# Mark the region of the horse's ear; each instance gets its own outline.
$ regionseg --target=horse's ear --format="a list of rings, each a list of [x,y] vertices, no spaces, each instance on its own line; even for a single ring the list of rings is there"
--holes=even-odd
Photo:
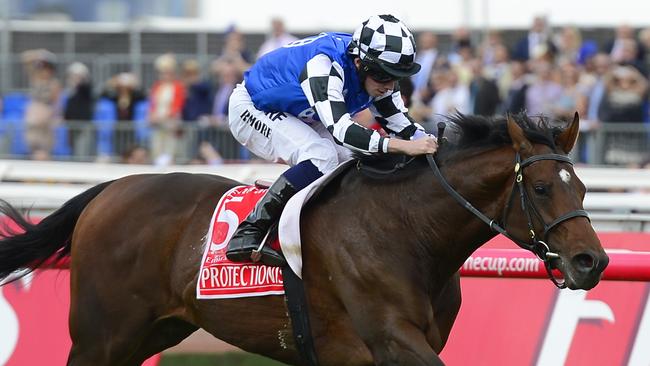
[[[510,136],[512,141],[513,147],[517,152],[521,152],[532,149],[532,145],[529,140],[525,136],[523,130],[511,116],[512,115],[508,114],[507,119],[507,124],[508,132]]]
[[[555,142],[558,147],[567,154],[571,151],[574,146],[578,136],[579,132],[579,116],[578,112],[575,112],[573,120],[565,130],[563,131],[556,137]]]

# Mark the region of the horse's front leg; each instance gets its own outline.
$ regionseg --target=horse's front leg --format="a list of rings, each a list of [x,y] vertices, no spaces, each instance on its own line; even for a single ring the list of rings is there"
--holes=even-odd
[[[424,294],[416,296],[408,296],[403,293],[398,296],[390,296],[397,294],[376,293],[376,288],[369,292],[358,289],[349,292],[350,296],[346,297],[344,301],[355,329],[372,354],[375,365],[390,366],[396,365],[425,366],[444,365],[432,346],[440,337],[434,318],[431,303]]]
[[[445,365],[431,347],[423,330],[407,320],[396,320],[387,323],[377,336],[370,339],[367,343],[370,349],[376,364],[388,366],[403,365],[425,365],[429,366],[438,365]]]

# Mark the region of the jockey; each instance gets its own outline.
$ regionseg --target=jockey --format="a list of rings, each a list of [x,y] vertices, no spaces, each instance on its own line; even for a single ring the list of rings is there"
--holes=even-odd
[[[404,24],[392,15],[370,16],[353,34],[327,33],[296,41],[261,57],[244,76],[245,81],[234,89],[229,102],[229,123],[233,136],[256,155],[267,160],[286,163],[291,166],[275,181],[250,214],[239,226],[228,245],[227,258],[234,262],[250,261],[252,252],[257,249],[270,227],[278,220],[282,210],[290,197],[323,175],[333,170],[342,162],[349,159],[352,151],[374,154],[393,153],[416,155],[436,152],[436,138],[425,133],[422,127],[411,119],[402,100],[397,81],[417,73],[421,66],[414,62],[416,49],[413,36]],[[367,108],[374,114],[384,129],[394,137],[383,137],[376,131],[363,127],[352,120],[350,116]],[[267,245],[261,251],[261,261],[268,265],[285,265],[284,258]]]

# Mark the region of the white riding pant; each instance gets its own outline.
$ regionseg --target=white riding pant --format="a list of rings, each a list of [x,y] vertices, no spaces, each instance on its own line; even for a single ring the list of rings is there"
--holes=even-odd
[[[275,112],[271,113],[258,110],[254,105],[248,92],[243,84],[239,84],[234,90],[229,101],[229,125],[234,138],[256,155],[267,160],[287,164],[292,166],[309,159],[318,169],[321,173],[325,174],[333,170],[342,162],[349,159],[352,155],[350,150],[335,143],[333,137],[322,123],[316,122],[310,125],[294,116],[284,113]]]

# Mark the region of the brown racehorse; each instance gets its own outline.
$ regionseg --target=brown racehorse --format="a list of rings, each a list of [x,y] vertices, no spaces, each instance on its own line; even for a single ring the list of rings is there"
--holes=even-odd
[[[291,364],[304,364],[296,349],[283,296],[217,300],[196,300],[195,289],[207,226],[219,197],[238,182],[217,176],[174,173],[163,175],[137,175],[103,183],[75,197],[38,224],[31,225],[6,203],[2,210],[26,231],[0,240],[0,278],[21,267],[34,267],[52,255],[71,256],[71,289],[70,332],[73,343],[68,365],[137,365],[150,356],[176,344],[200,327],[232,345]],[[336,179],[304,210],[302,221],[304,269],[303,274],[316,352],[320,365],[441,365],[439,358],[460,307],[461,297],[458,271],[466,257],[496,233],[459,204],[441,186],[422,156],[392,174],[371,174],[353,167]],[[530,237],[526,210],[519,205],[514,169],[516,153],[521,159],[565,155],[572,149],[578,133],[578,118],[561,130],[523,116],[493,121],[477,117],[452,116],[458,140],[441,147],[437,159],[448,182],[479,210],[503,224],[511,236],[525,241]],[[544,236],[558,257],[551,260],[571,289],[590,289],[597,284],[608,260],[588,219],[582,215],[566,218],[567,213],[582,209],[585,188],[567,160],[546,159],[528,161],[521,185],[534,209],[532,227],[540,235],[549,222],[565,217]],[[358,165],[381,167],[381,163],[369,158]]]

